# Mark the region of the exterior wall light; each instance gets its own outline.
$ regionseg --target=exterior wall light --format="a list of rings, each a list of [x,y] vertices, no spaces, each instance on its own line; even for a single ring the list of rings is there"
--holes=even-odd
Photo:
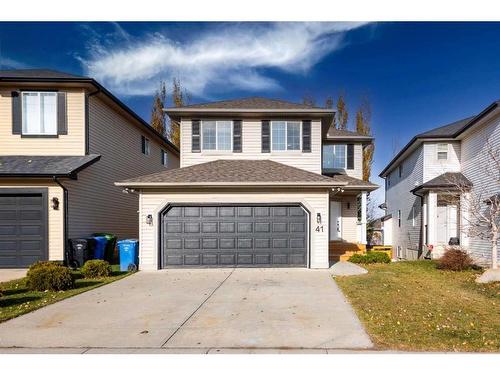
[[[60,203],[58,198],[57,197],[53,197],[51,200],[51,205],[52,209],[57,210],[59,209],[59,205]]]
[[[321,215],[321,213],[317,213],[316,219],[318,224],[320,224],[322,220]]]
[[[151,225],[153,224],[153,216],[150,214],[149,213],[146,217],[146,224]]]

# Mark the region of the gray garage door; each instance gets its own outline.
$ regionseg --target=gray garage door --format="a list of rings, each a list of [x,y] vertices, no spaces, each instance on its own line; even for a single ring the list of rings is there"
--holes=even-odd
[[[161,263],[163,268],[192,267],[305,267],[307,263],[307,249],[308,239],[307,216],[303,208],[298,205],[274,206],[253,206],[249,205],[231,206],[207,206],[170,206],[162,215]]]
[[[0,268],[7,268],[26,267],[39,260],[47,260],[47,205],[46,194],[41,192],[30,192],[26,191],[22,193],[7,193],[0,191]]]

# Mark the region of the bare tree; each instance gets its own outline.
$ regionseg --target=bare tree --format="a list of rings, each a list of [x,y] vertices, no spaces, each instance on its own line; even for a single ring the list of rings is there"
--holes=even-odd
[[[494,270],[498,267],[497,261],[498,255],[498,243],[500,240],[500,147],[492,145],[488,140],[482,152],[484,156],[481,166],[477,166],[484,175],[484,181],[493,181],[493,189],[484,186],[471,186],[470,182],[454,175],[447,176],[448,184],[453,187],[446,194],[449,198],[457,200],[457,194],[458,194],[462,211],[464,211],[462,226],[460,230],[469,237],[485,240],[491,242],[491,254],[492,258],[491,265]]]
[[[365,98],[362,102],[360,108],[356,114],[355,125],[357,133],[365,135],[371,135],[371,107],[369,101]],[[362,175],[364,181],[369,181],[374,154],[375,149],[375,145],[372,143],[363,148],[363,156]]]
[[[152,109],[151,114],[151,120],[150,124],[155,130],[163,136],[165,136],[166,128],[166,117],[163,108],[165,107],[167,94],[166,93],[166,86],[164,81],[161,81],[159,87],[154,96]]]

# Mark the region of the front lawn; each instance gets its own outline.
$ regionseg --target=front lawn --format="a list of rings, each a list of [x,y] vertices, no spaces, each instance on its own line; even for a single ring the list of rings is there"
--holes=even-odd
[[[368,274],[357,276],[339,277],[335,279],[354,308],[378,348],[411,351],[455,351],[496,352],[500,351],[500,283],[481,285],[474,282],[480,271],[470,271],[458,272],[437,270],[433,261],[413,261],[371,265],[364,266],[369,270]]]
[[[26,278],[0,283],[0,293],[2,293],[0,297],[0,322],[8,320],[53,303],[112,282],[127,276],[129,272],[119,272],[119,266],[114,266],[111,267],[113,271],[111,276],[103,279],[84,279],[78,270],[73,272],[76,278],[75,283],[75,288],[66,291],[52,292],[40,292],[28,290],[26,286]]]

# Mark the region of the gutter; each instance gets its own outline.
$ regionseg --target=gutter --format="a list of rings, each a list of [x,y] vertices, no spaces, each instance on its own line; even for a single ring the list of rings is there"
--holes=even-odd
[[[63,223],[63,244],[64,242],[63,250],[64,248],[63,254],[63,258],[64,264],[67,264],[67,258],[68,236],[68,228],[69,224],[68,215],[68,202],[69,196],[67,188],[58,180],[59,176],[53,176],[53,181],[63,189],[63,200],[64,198],[63,206],[63,214],[64,218]]]
[[[333,184],[329,182],[321,183],[302,183],[293,184],[285,182],[285,183],[274,182],[256,183],[251,184],[247,183],[209,182],[179,183],[157,182],[126,182],[114,182],[115,186],[134,187],[145,187],[154,188],[158,187],[171,188],[208,188],[212,187],[223,188],[249,188],[254,187],[277,188],[288,187],[292,188],[301,187],[318,188],[343,187],[349,184],[346,182],[341,182]]]

